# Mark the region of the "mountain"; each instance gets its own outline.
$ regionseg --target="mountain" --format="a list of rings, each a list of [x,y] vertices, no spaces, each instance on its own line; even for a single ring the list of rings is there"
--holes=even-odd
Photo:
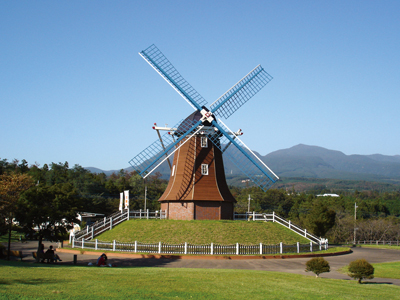
[[[346,155],[340,151],[330,150],[321,147],[299,144],[299,145],[286,149],[275,151],[260,158],[272,169],[279,175],[283,177],[297,177],[320,178],[367,180],[400,179],[400,156],[386,156],[378,154],[370,155]]]
[[[367,155],[346,155],[339,151],[326,149],[321,147],[301,144],[289,148],[275,151],[263,156],[254,151],[254,153],[274,171],[280,177],[324,178],[340,179],[347,180],[367,180],[369,181],[400,180],[400,155],[391,156],[387,156],[379,154]],[[227,177],[231,178],[244,175],[227,158],[224,161]],[[156,170],[163,174],[164,179],[169,177],[169,166],[165,163]],[[112,171],[104,171],[94,168],[85,168],[97,174],[103,172],[107,175],[120,172],[118,170]],[[124,170],[132,171],[131,167]]]

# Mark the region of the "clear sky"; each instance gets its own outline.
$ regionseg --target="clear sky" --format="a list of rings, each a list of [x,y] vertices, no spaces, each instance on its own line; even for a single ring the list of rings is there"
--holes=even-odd
[[[210,104],[260,63],[274,79],[252,99],[225,122],[233,131],[241,128],[244,132],[242,140],[252,149],[263,155],[302,143],[341,151],[347,154],[375,154],[400,155],[400,1],[250,1],[42,1],[4,1],[0,2],[0,158],[11,161],[15,158],[42,165],[68,161],[71,167],[75,164],[107,170],[117,170],[129,166],[128,161],[158,138],[151,128],[153,123],[173,125],[194,111],[137,53],[155,43],[182,75]]]

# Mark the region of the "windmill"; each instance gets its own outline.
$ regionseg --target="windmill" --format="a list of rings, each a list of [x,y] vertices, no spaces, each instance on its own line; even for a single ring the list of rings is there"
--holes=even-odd
[[[255,155],[239,138],[242,134],[241,130],[233,132],[224,124],[220,118],[228,118],[270,81],[272,77],[259,65],[207,108],[207,102],[180,74],[163,54],[154,44],[139,53],[194,109],[193,113],[173,127],[158,127],[155,123],[153,128],[157,131],[159,139],[129,161],[132,167],[144,178],[148,176],[164,162],[168,161],[171,173],[168,185],[164,193],[159,200],[162,210],[167,210],[167,217],[171,219],[232,219],[235,200],[228,188],[224,172],[223,157],[230,159],[233,164],[246,175],[249,180],[265,191],[275,182],[279,179],[270,168]],[[167,131],[162,137],[160,133],[161,129]],[[174,154],[173,163],[168,159]]]

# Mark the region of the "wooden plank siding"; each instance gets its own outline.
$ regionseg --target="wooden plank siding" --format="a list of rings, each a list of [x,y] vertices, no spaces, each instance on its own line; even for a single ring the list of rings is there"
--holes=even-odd
[[[214,220],[223,219],[233,219],[233,205],[236,201],[230,192],[226,182],[221,151],[217,148],[209,141],[206,148],[201,148],[201,134],[191,138],[175,152],[173,162],[173,174],[171,174],[169,183],[164,193],[159,200],[161,203],[161,210],[167,210],[167,217],[171,219],[182,219],[186,220],[199,219],[210,219]],[[208,164],[208,175],[202,175],[202,164]]]

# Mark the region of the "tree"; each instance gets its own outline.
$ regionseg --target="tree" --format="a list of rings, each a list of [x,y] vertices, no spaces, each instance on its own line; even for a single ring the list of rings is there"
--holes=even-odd
[[[335,225],[335,218],[336,214],[333,209],[328,208],[328,206],[320,201],[313,201],[311,209],[304,220],[304,224],[306,228],[312,231],[315,235],[320,236],[324,236],[328,231],[331,228]]]
[[[4,174],[0,176],[0,214],[3,226],[8,227],[8,231],[9,235],[8,240],[8,251],[7,258],[9,261],[10,253],[11,235],[13,219],[17,210],[17,202],[23,192],[29,189],[33,184],[32,178],[26,174],[12,174],[8,175]]]
[[[68,182],[51,186],[35,186],[22,195],[18,203],[18,210],[15,216],[26,233],[37,234],[38,238],[38,251],[44,238],[51,241],[63,240],[69,229],[71,229],[74,223],[80,222],[76,218],[78,212],[81,208],[80,200],[77,196],[76,190]]]
[[[319,274],[327,272],[330,272],[330,266],[329,264],[324,258],[320,257],[316,257],[306,262],[306,267],[305,271],[308,272],[310,271],[317,275],[315,276],[319,278]]]
[[[358,279],[358,283],[361,284],[361,280],[364,279],[373,279],[374,277],[374,269],[372,265],[368,263],[365,259],[360,259],[353,261],[349,264],[348,271],[349,271],[348,275],[354,279]]]

